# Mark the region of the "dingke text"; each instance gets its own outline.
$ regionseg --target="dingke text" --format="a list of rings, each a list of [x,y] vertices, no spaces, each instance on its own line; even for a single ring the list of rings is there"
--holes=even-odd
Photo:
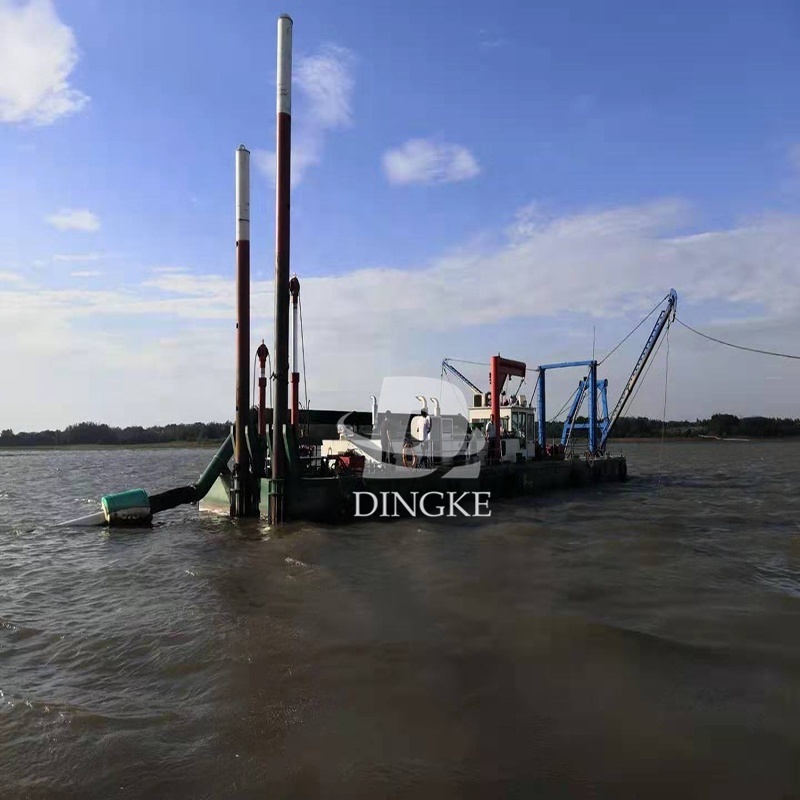
[[[434,518],[443,517],[491,517],[491,511],[488,507],[491,492],[410,492],[404,497],[400,492],[373,492],[355,492],[355,517],[377,516],[389,518],[401,516],[401,512],[414,516],[421,516]]]

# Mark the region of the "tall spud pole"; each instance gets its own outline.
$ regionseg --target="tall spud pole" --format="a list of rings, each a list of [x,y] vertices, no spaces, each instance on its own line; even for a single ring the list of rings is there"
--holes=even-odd
[[[234,467],[234,490],[231,494],[231,516],[242,517],[252,514],[252,483],[250,479],[250,462],[245,433],[247,428],[249,411],[250,313],[250,197],[249,164],[250,154],[243,144],[236,151],[235,172],[236,194],[236,304],[237,325],[236,346],[236,399]]]
[[[278,20],[277,81],[276,222],[275,309],[275,341],[274,345],[275,367],[275,388],[273,417],[269,521],[274,525],[284,520],[284,486],[286,467],[284,444],[284,432],[288,419],[289,329],[290,221],[291,107],[292,19],[284,13]]]

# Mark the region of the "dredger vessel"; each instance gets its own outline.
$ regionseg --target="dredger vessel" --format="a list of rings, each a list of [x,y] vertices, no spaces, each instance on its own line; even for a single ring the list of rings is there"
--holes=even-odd
[[[371,411],[301,411],[299,403],[298,320],[300,282],[289,273],[292,19],[284,14],[278,19],[277,88],[275,327],[272,354],[263,342],[256,353],[260,366],[258,407],[250,408],[250,152],[242,145],[235,151],[236,219],[236,411],[231,432],[197,483],[153,494],[140,489],[104,496],[100,512],[64,524],[141,524],[157,513],[184,503],[199,503],[201,510],[222,512],[235,517],[261,516],[276,525],[289,520],[310,519],[334,522],[363,517],[392,517],[409,514],[432,516],[487,516],[493,499],[627,478],[626,457],[608,452],[608,440],[663,331],[674,317],[677,297],[671,290],[618,402],[609,414],[606,380],[599,380],[596,359],[527,367],[526,363],[494,355],[489,362],[488,386],[483,389],[470,381],[446,358],[441,369],[460,378],[472,390],[463,413],[441,414],[438,398],[417,395],[414,385],[408,386],[406,407],[389,418],[373,396]],[[569,367],[585,368],[558,441],[547,443],[547,372]],[[518,390],[512,393],[509,381],[535,373],[534,404]],[[266,406],[267,381],[272,381],[272,408]],[[580,422],[578,413],[586,401],[589,416]],[[290,318],[292,322],[292,369],[290,374]]]

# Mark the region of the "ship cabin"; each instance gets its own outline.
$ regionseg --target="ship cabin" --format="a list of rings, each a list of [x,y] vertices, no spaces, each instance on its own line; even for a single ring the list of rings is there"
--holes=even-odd
[[[487,459],[488,449],[484,443],[485,430],[491,415],[490,394],[473,394],[473,405],[467,409],[467,416],[440,414],[438,399],[431,398],[430,431],[430,446],[427,454],[431,457],[431,465]],[[517,463],[534,459],[537,455],[535,412],[523,394],[501,399],[499,427],[501,439],[500,461]],[[417,413],[404,414],[394,412],[390,428],[390,451],[393,455],[393,463],[416,466],[423,453],[421,443],[425,418]],[[370,437],[360,436],[346,425],[339,425],[339,440],[322,440],[321,455],[328,458],[351,452],[363,455],[367,463],[381,463],[383,456],[378,429],[384,414],[379,414],[373,397],[373,431]],[[426,399],[420,396],[419,400],[427,407]]]
[[[521,462],[536,458],[537,438],[537,428],[535,422],[535,408],[529,405],[526,395],[512,395],[508,397],[501,395],[499,427],[501,439],[501,461],[510,462]],[[483,433],[491,417],[491,399],[489,393],[477,394],[473,394],[473,404],[468,411],[468,419],[471,429]]]

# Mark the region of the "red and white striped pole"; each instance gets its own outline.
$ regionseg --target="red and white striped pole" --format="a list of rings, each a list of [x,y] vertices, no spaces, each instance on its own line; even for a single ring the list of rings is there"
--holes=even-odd
[[[275,359],[275,388],[273,416],[269,521],[274,525],[284,521],[284,485],[286,469],[286,455],[284,449],[284,431],[288,417],[289,337],[290,196],[291,148],[291,103],[292,19],[284,13],[278,20],[277,87],[276,210],[275,319],[275,339],[273,352]]]
[[[249,411],[250,297],[250,218],[249,151],[241,144],[236,151],[236,286],[237,308],[236,365],[236,414],[235,418],[234,483],[231,499],[231,515],[238,517],[251,515],[251,489],[249,456],[245,433],[247,428]]]

